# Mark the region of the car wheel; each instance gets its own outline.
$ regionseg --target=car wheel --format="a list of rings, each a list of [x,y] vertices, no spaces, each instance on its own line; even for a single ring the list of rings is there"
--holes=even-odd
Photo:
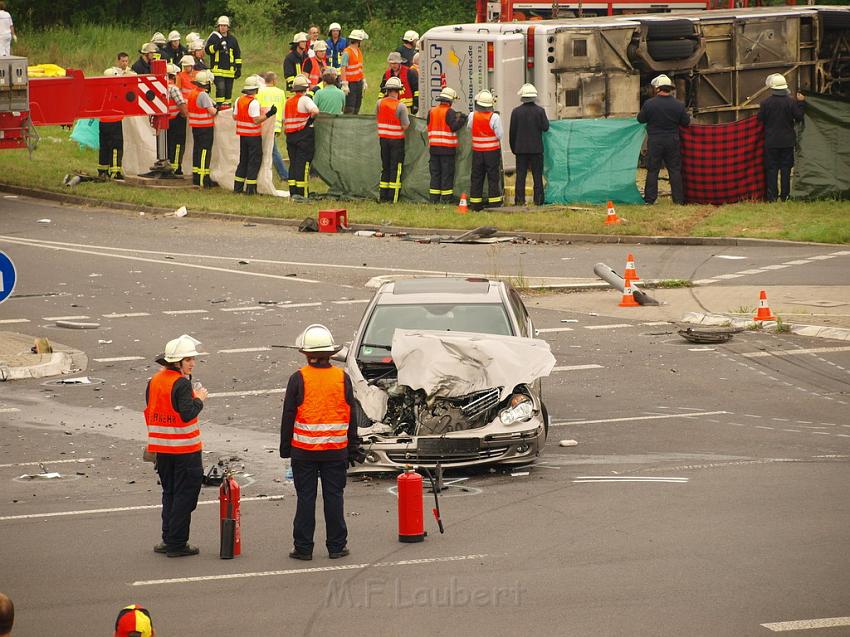
[[[547,408],[546,408],[545,404],[541,403],[541,412],[543,417],[544,427],[544,441],[548,439],[548,435],[550,420]]]
[[[684,37],[692,36],[694,33],[694,26],[690,20],[682,19],[675,20],[653,21],[643,21],[642,24],[647,31],[647,41],[672,40]]]
[[[686,39],[681,40],[666,40],[652,41],[648,42],[648,51],[651,58],[658,61],[686,59],[692,55],[696,49],[697,45],[697,41]]]

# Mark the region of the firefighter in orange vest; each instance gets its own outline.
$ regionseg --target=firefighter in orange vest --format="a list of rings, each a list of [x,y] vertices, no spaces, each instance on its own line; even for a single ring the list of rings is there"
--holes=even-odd
[[[217,110],[208,92],[214,77],[210,71],[198,71],[192,83],[196,88],[189,94],[188,103],[188,117],[193,136],[193,184],[202,187],[212,187],[218,185],[210,178],[210,167],[214,134],[214,121]]]
[[[187,100],[183,92],[176,84],[176,79],[180,72],[179,67],[169,63],[167,67],[168,81],[168,110],[169,126],[167,134],[167,157],[175,175],[183,175],[182,168],[183,156],[185,149],[188,109]]]
[[[493,111],[495,100],[491,92],[484,89],[475,96],[474,111],[468,119],[467,126],[472,131],[472,161],[469,202],[471,210],[480,210],[484,208],[483,192],[485,175],[488,183],[488,195],[486,202],[488,207],[497,207],[502,205],[503,198],[501,156],[501,140],[503,136],[503,131],[500,115]]]
[[[122,162],[123,158],[123,115],[115,115],[103,116],[99,118],[99,161],[97,169],[99,178],[123,180]],[[121,74],[117,68],[112,67],[104,71],[104,75],[111,76],[117,76]]]
[[[203,387],[193,390],[192,377],[199,341],[185,334],[166,343],[165,353],[155,360],[164,367],[149,380],[146,391],[146,407],[144,412],[148,433],[147,453],[156,454],[155,464],[162,488],[162,542],[155,545],[154,551],[172,558],[199,554],[199,549],[188,544],[191,516],[197,504],[203,478],[202,449],[198,418],[209,392]]]
[[[400,101],[399,96],[403,88],[401,80],[397,77],[391,77],[384,85],[386,96],[379,100],[376,108],[377,128],[380,144],[382,164],[382,172],[379,186],[380,192],[379,201],[397,203],[401,187],[401,179],[405,150],[405,131],[409,126],[410,122],[407,107]]]
[[[260,80],[255,74],[247,78],[241,91],[244,95],[237,99],[233,113],[233,117],[236,122],[236,132],[240,140],[240,156],[234,179],[234,193],[257,194],[257,178],[262,161],[262,124],[267,120],[275,117],[277,110],[273,105],[263,116],[260,104],[256,97],[260,87]]]
[[[349,45],[344,50],[340,62],[341,88],[346,96],[345,114],[358,114],[362,104],[363,95],[368,88],[364,72],[364,61],[362,49],[362,42],[369,38],[367,33],[360,29],[353,29],[348,38]]]
[[[311,324],[296,339],[296,346],[306,357],[308,363],[289,378],[285,395],[281,424],[280,457],[290,458],[297,499],[297,504],[293,527],[294,548],[288,555],[293,559],[312,560],[315,513],[318,480],[321,479],[326,529],[326,544],[331,560],[349,555],[343,496],[348,465],[366,460],[357,436],[352,383],[345,370],[331,366],[330,357],[342,348],[335,345],[331,332],[323,325]]]
[[[453,193],[455,169],[455,161],[458,144],[457,131],[466,124],[467,113],[461,114],[451,108],[452,102],[459,98],[454,88],[444,87],[435,100],[439,103],[428,112],[427,125],[430,155],[429,164],[431,179],[429,193],[431,203],[450,203]]]
[[[306,58],[302,66],[303,74],[308,77],[311,94],[322,81],[322,75],[325,69],[328,65],[326,55],[328,46],[324,40],[317,40],[313,46],[315,56]]]
[[[313,159],[315,148],[315,135],[312,123],[319,110],[311,98],[305,95],[310,83],[304,75],[297,75],[292,83],[292,89],[296,94],[286,100],[284,112],[284,128],[289,159],[289,177],[288,181],[290,195],[293,201],[304,201],[309,195],[309,181],[310,163]]]
[[[388,68],[383,77],[380,88],[382,93],[386,82],[391,77],[398,77],[401,81],[404,88],[401,96],[401,100],[408,108],[411,114],[416,114],[418,109],[419,93],[419,77],[417,71],[403,65],[403,59],[400,53],[394,51],[387,56]]]

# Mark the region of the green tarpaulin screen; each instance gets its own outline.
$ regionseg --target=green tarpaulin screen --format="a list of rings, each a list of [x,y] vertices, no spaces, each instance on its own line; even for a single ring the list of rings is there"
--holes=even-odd
[[[372,115],[347,116],[320,114],[315,121],[316,146],[312,166],[329,187],[329,195],[345,198],[366,198],[377,199],[381,168],[380,150],[375,119]],[[426,120],[411,116],[411,125],[406,134],[404,162],[400,198],[411,202],[428,202],[430,179]],[[458,195],[469,190],[469,183],[471,147],[468,132],[465,128],[458,132],[460,142],[456,158],[454,193]]]
[[[797,154],[791,193],[792,197],[804,199],[831,198],[850,199],[850,101],[838,98],[816,95],[807,95],[803,129],[798,141],[799,146]]]
[[[635,181],[639,154],[645,135],[645,126],[632,119],[610,119],[551,121],[549,133],[544,135],[544,175],[546,180],[545,203],[605,203],[608,199],[620,203],[644,203]]]

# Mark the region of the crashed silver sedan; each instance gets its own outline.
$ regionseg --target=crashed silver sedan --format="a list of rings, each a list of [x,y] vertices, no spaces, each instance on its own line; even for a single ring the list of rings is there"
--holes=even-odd
[[[506,283],[484,279],[426,278],[385,283],[375,294],[349,347],[342,352],[359,404],[358,429],[368,456],[361,470],[390,470],[406,465],[457,467],[488,464],[526,464],[540,453],[548,432],[548,414],[542,399],[540,378],[549,375],[555,363],[547,342],[534,338],[534,327],[517,292]]]

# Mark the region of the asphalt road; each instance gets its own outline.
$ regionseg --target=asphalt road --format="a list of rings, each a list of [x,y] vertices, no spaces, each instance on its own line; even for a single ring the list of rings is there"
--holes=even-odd
[[[313,563],[289,561],[294,496],[276,453],[282,386],[301,362],[296,352],[270,346],[291,343],[307,323],[324,322],[344,341],[353,331],[372,292],[363,285],[374,275],[419,272],[548,277],[591,277],[594,262],[621,263],[627,248],[613,245],[533,245],[453,246],[340,236],[301,235],[285,228],[57,207],[29,200],[0,198],[0,248],[14,259],[20,276],[15,298],[0,305],[0,328],[47,337],[87,352],[94,385],[58,386],[34,380],[0,385],[0,588],[17,603],[16,636],[109,634],[118,608],[133,602],[150,607],[159,637],[221,633],[243,635],[366,633],[377,635],[768,635],[772,630],[801,628],[804,635],[850,635],[850,505],[846,486],[850,477],[850,349],[845,342],[747,331],[723,346],[685,344],[669,323],[621,317],[606,302],[554,308],[537,295],[526,298],[533,319],[559,361],[543,392],[554,422],[544,455],[526,470],[460,472],[442,500],[445,536],[427,519],[428,539],[420,545],[398,544],[392,478],[352,478],[345,494],[352,556],[331,562],[323,554],[321,524]],[[142,462],[144,386],[166,341],[186,331],[201,339],[205,353],[195,372],[212,393],[201,417],[208,462],[234,455],[242,465],[244,555],[233,561],[218,560],[217,489],[205,489],[193,522],[192,539],[203,551],[197,558],[169,559],[150,551],[158,536],[158,487],[151,466]],[[745,283],[723,275],[751,268],[746,285],[843,285],[850,255],[822,259],[834,246],[760,247],[640,246],[640,270],[654,278],[716,279],[716,287]],[[54,328],[57,316],[100,322],[96,331]],[[63,477],[53,480],[20,478],[39,471],[38,461]],[[560,439],[577,439],[577,447],[558,447]],[[799,258],[805,265],[769,268]]]

